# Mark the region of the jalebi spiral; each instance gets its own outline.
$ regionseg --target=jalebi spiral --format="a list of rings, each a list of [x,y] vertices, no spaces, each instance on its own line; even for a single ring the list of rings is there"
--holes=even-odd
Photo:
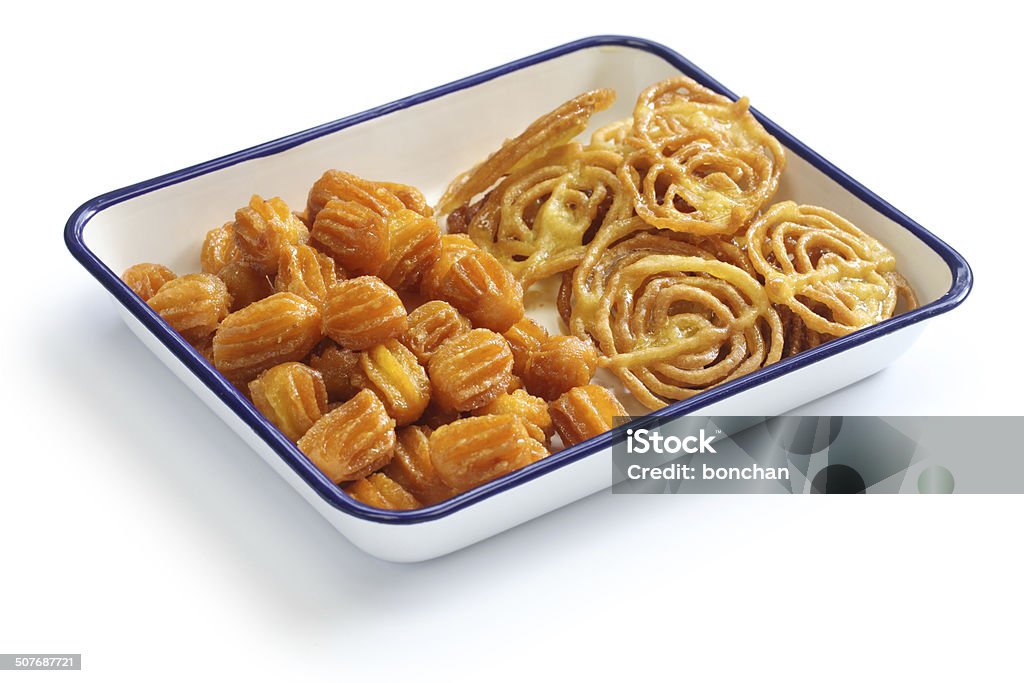
[[[615,96],[607,90],[587,92],[543,116],[473,169],[455,179],[441,201],[449,232],[465,232],[476,245],[491,253],[528,289],[533,283],[561,274],[556,308],[572,335],[593,340],[601,355],[600,364],[616,375],[643,405],[656,409],[885,319],[918,303],[909,284],[895,269],[895,257],[885,246],[828,210],[785,202],[769,207],[787,163],[784,149],[750,111],[746,98],[733,101],[681,75],[655,84],[640,93],[630,117],[598,126],[586,144],[573,141],[596,113],[608,107]]]
[[[743,268],[744,260],[736,249],[738,266],[721,259],[734,251],[724,243],[716,252],[675,236],[645,232],[642,220],[635,218],[612,225],[606,233],[611,239],[593,243],[573,275],[570,329],[577,336],[593,338],[603,356],[601,364],[616,374],[632,394],[647,407],[657,408],[694,395],[702,390],[749,373],[781,358],[783,348],[782,323],[760,283]]]
[[[787,307],[797,314],[809,330],[825,335],[841,336],[891,317],[901,296],[911,309],[917,306],[916,298],[904,277],[896,272],[896,256],[878,241],[832,211],[818,207],[782,202],[771,207],[749,227],[746,238],[752,265],[764,278],[766,292],[773,302]]]

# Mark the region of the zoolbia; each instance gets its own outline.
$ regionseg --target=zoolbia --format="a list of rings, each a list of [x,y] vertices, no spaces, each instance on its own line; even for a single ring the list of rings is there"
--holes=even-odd
[[[627,452],[639,454],[649,453],[666,454],[674,454],[685,453],[689,454],[702,453],[718,453],[711,444],[717,435],[707,435],[704,429],[700,429],[699,434],[682,437],[672,435],[664,436],[657,431],[651,431],[647,429],[627,429]]]

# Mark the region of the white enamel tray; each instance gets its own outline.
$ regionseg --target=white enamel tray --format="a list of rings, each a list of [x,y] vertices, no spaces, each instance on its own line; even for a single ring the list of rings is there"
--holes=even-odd
[[[80,207],[68,221],[65,237],[72,254],[111,293],[128,327],[206,403],[348,539],[370,554],[393,561],[419,561],[454,551],[611,485],[610,445],[623,435],[617,429],[436,506],[407,512],[377,510],[352,501],[314,466],[117,277],[126,267],[138,262],[161,262],[180,273],[198,270],[197,255],[206,230],[221,224],[254,193],[282,197],[292,206],[303,207],[309,186],[327,168],[341,168],[366,177],[416,185],[434,201],[451,178],[473,165],[543,112],[586,90],[609,86],[619,94],[615,106],[593,118],[594,127],[629,116],[635,96],[647,85],[681,72],[728,96],[736,96],[675,52],[636,37],[602,36],[574,42],[406,99],[275,141],[97,197]],[[837,212],[890,246],[921,300],[921,307],[666,408],[657,414],[776,415],[879,371],[906,350],[922,330],[923,322],[960,304],[970,291],[972,276],[966,261],[946,244],[849,177],[760,114],[754,112],[787,149],[789,163],[777,198],[824,206]]]

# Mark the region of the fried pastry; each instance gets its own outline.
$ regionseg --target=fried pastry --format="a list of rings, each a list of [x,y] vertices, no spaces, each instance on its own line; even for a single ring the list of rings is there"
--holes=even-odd
[[[598,355],[593,343],[575,336],[553,336],[544,340],[529,356],[521,376],[527,390],[532,394],[547,400],[554,400],[572,388],[589,383],[597,369]]]
[[[224,282],[231,296],[231,303],[230,310],[233,312],[241,309],[274,293],[274,287],[269,277],[259,268],[245,261],[232,261],[225,265],[216,275]]]
[[[390,189],[383,185],[340,170],[333,169],[326,171],[313,185],[307,198],[306,217],[314,226],[321,210],[332,200],[339,200],[355,202],[385,218],[389,213],[406,208],[401,199]]]
[[[409,426],[398,430],[394,456],[382,472],[413,495],[416,499],[426,505],[432,505],[454,496],[457,492],[443,482],[437,473],[430,458],[429,437],[432,431],[429,427]]]
[[[337,279],[334,261],[328,256],[307,245],[288,245],[282,250],[280,262],[274,282],[275,290],[279,292],[291,292],[322,308],[326,298],[327,290],[335,284]]]
[[[343,200],[330,200],[317,214],[312,226],[311,236],[317,246],[330,256],[348,273],[355,276],[376,274],[388,258],[390,251],[390,235],[385,216],[373,209],[355,201]]]
[[[514,358],[513,372],[518,376],[523,375],[530,354],[540,347],[541,343],[549,337],[548,332],[531,318],[524,317],[502,334],[509,344]]]
[[[443,299],[444,295],[442,285],[452,267],[460,258],[479,249],[468,236],[457,234],[445,234],[440,239],[440,249],[437,258],[424,274],[421,283],[421,292],[432,299]]]
[[[173,271],[165,266],[153,263],[140,263],[127,268],[121,276],[122,281],[144,301],[148,301],[164,285],[177,277]]]
[[[293,442],[298,441],[327,410],[328,398],[323,379],[319,372],[299,362],[287,362],[268,369],[249,383],[250,396],[255,407]]]
[[[330,340],[325,340],[321,345],[319,351],[312,354],[309,358],[309,366],[321,373],[330,401],[335,402],[348,400],[359,391],[358,381],[360,352],[343,349]]]
[[[355,396],[319,419],[298,441],[297,446],[321,471],[336,483],[361,479],[387,464],[393,456],[395,445],[395,422],[388,415],[384,405],[374,393],[364,389]]]
[[[523,289],[510,273],[490,254],[477,249],[471,251],[455,261],[440,283],[441,298],[452,304],[476,326],[484,327],[500,333],[508,329],[524,316]]]
[[[354,350],[363,350],[404,333],[408,324],[406,311],[399,296],[381,280],[374,276],[363,276],[335,283],[328,291],[324,313],[324,330],[326,335],[343,347]]]
[[[518,389],[507,394],[501,394],[489,403],[471,412],[474,416],[489,415],[515,415],[521,418],[530,436],[543,444],[548,444],[550,438],[554,433],[554,427],[549,411],[547,401],[522,389]]]
[[[535,462],[547,454],[543,446],[531,437],[523,421],[518,416],[506,414],[464,418],[434,430],[429,437],[429,448],[431,461],[437,474],[446,485],[459,492],[466,491]]]
[[[431,386],[425,371],[419,364],[415,355],[398,340],[392,339],[371,347],[360,354],[358,373],[353,379],[354,385],[372,390],[383,402],[389,415],[394,418],[398,426],[405,426],[418,420],[425,410],[430,400]]]
[[[551,148],[569,141],[585,129],[592,115],[609,107],[615,99],[614,91],[607,89],[598,89],[577,96],[531,123],[523,133],[504,144],[484,161],[452,181],[438,204],[438,210],[445,215],[460,206],[468,204],[476,196],[491,188],[497,181],[517,168],[544,154]]]
[[[224,283],[215,276],[204,273],[184,275],[166,282],[146,303],[191,344],[196,345],[203,341],[218,328],[218,324],[228,316],[230,303],[230,296]]]
[[[786,306],[799,316],[808,329],[822,335],[841,336],[891,317],[901,296],[909,308],[917,307],[916,297],[904,278],[895,272],[896,258],[884,245],[835,213],[819,207],[783,202],[773,206],[751,225],[745,236],[752,265],[765,278],[765,291],[773,303]]]
[[[284,362],[303,360],[322,338],[320,311],[315,305],[292,293],[276,293],[228,315],[218,327],[213,340],[214,367],[230,380],[236,382],[248,382],[265,370]]]
[[[559,435],[565,447],[571,446],[604,433],[616,425],[616,418],[623,418],[628,415],[622,405],[607,388],[593,384],[573,388],[550,404],[549,409],[555,430]]]
[[[513,356],[508,344],[501,335],[485,329],[474,329],[448,341],[439,348],[428,364],[428,372],[434,394],[440,406],[449,410],[463,412],[482,407],[507,390],[512,380]]]
[[[392,288],[398,290],[410,290],[418,287],[424,275],[440,255],[441,246],[439,228],[434,221],[408,209],[403,209],[389,215],[386,224],[389,235],[389,254],[378,270],[379,277]]]
[[[277,197],[265,200],[258,195],[253,195],[248,205],[236,211],[232,230],[240,258],[254,265],[269,275],[276,273],[282,253],[287,245],[303,244],[309,240],[309,229],[293,214],[284,201]]]
[[[391,182],[377,181],[377,185],[389,191],[399,199],[406,208],[428,218],[433,217],[433,209],[427,202],[421,191],[415,187],[399,183]]]
[[[239,251],[235,241],[233,222],[229,221],[221,226],[209,231],[204,240],[200,254],[201,267],[203,272],[216,275],[220,273],[226,266],[239,258]]]
[[[392,510],[411,510],[421,507],[419,501],[408,491],[384,474],[376,473],[345,486],[344,491],[354,499],[366,505],[378,508]]]
[[[527,165],[521,165],[484,198],[466,226],[467,234],[479,245],[495,256],[527,289],[538,280],[574,267],[582,257],[586,245],[603,223],[630,216],[632,206],[616,173],[623,160],[621,153],[612,150],[585,148],[579,143],[571,143],[554,148],[541,158]]]
[[[748,374],[782,357],[782,324],[759,281],[737,266],[700,255],[700,250],[691,245],[674,253],[659,253],[635,248],[635,243],[628,239],[602,251],[588,254],[574,276],[571,328],[577,336],[593,338],[602,355],[601,364],[609,368],[641,403],[650,408],[659,408],[726,381]]]
[[[413,352],[420,363],[426,364],[442,344],[452,338],[469,331],[472,327],[471,323],[452,306],[445,301],[433,300],[420,305],[408,314],[408,328],[400,337],[403,344]]]

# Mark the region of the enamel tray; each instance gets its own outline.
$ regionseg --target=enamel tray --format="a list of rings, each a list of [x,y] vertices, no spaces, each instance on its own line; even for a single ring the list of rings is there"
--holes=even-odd
[[[417,185],[434,201],[450,178],[472,166],[542,113],[585,90],[608,86],[618,92],[616,105],[594,117],[594,127],[629,116],[636,96],[645,86],[680,72],[733,99],[737,96],[681,56],[662,45],[631,37],[599,36],[576,41],[359,114],[99,196],[77,209],[66,224],[65,239],[71,254],[109,291],[128,327],[217,414],[349,540],[368,553],[392,561],[419,561],[452,552],[611,485],[610,445],[624,435],[617,429],[438,505],[416,511],[382,511],[355,502],[330,481],[199,355],[121,282],[118,275],[132,263],[147,261],[163,263],[180,273],[197,271],[198,252],[206,231],[222,223],[254,193],[282,197],[292,206],[303,207],[308,186],[327,168],[341,168],[363,176]],[[788,150],[788,166],[777,198],[821,205],[837,212],[890,246],[922,302],[919,308],[663,409],[656,414],[667,417],[686,414],[777,415],[877,372],[904,352],[922,331],[924,322],[959,305],[969,293],[973,279],[967,262],[950,247],[756,111],[763,124]]]

